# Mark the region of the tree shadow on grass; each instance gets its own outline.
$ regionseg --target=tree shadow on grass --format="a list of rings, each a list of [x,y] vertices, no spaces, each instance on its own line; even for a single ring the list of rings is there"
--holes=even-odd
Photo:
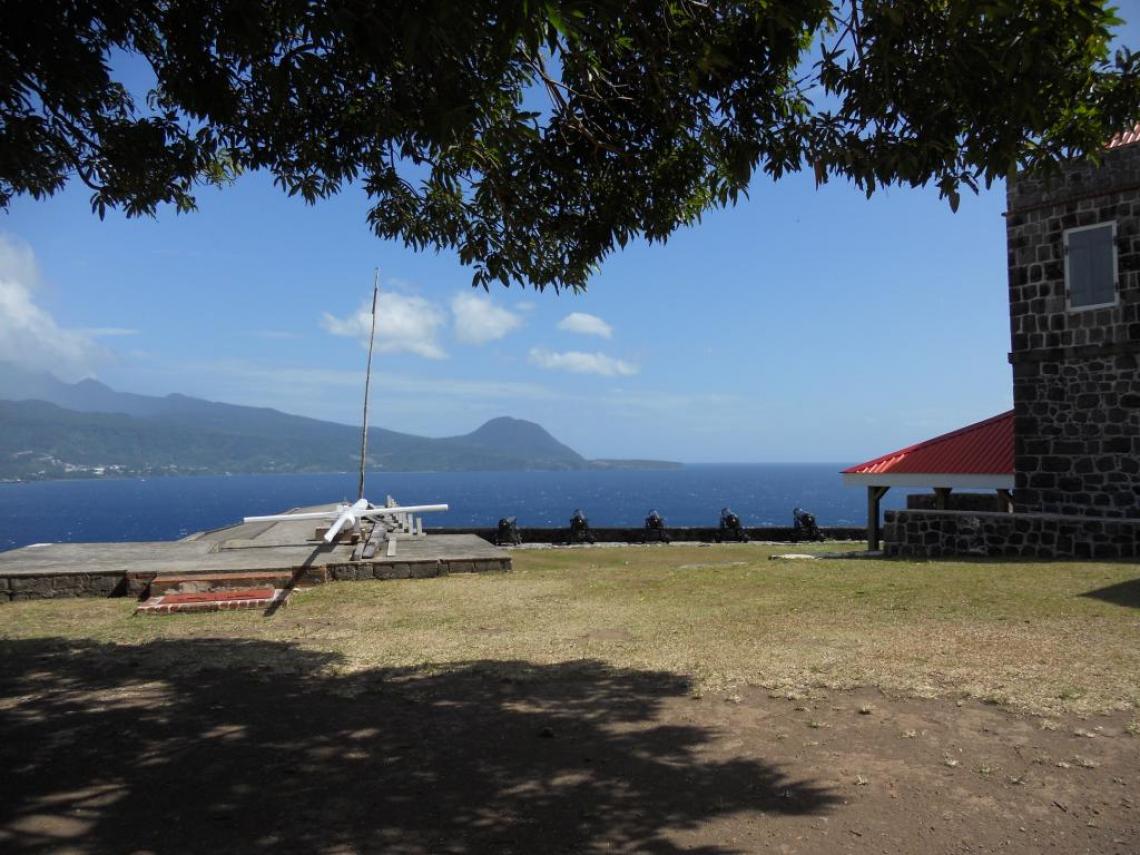
[[[1136,578],[1084,593],[1079,596],[1097,599],[1125,607],[1140,608],[1140,578]]]
[[[613,669],[592,660],[544,666],[521,662],[473,662],[450,670],[378,669],[343,676],[332,673],[339,657],[273,642],[230,640],[164,640],[136,646],[42,640],[0,642],[0,848],[16,851],[155,851],[359,850],[393,852],[580,852],[611,848],[667,853],[681,850],[666,834],[744,812],[822,813],[838,801],[836,795],[754,759],[714,760],[700,756],[717,734],[700,726],[664,724],[662,706],[690,692],[687,681],[669,673]],[[727,853],[733,849],[712,845],[684,851]]]

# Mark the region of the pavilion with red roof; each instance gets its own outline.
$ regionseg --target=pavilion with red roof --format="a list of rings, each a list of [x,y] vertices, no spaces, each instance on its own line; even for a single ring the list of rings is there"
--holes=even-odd
[[[891,487],[933,487],[938,506],[943,508],[952,489],[995,490],[1005,506],[1009,508],[1014,481],[1014,419],[1012,410],[842,470],[844,485],[866,486],[868,498],[868,549],[878,549],[880,540],[879,512],[881,499]]]

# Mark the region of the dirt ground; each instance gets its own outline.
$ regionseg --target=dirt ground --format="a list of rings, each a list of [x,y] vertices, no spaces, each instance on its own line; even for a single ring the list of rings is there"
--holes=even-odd
[[[1140,852],[1140,737],[1128,712],[1042,720],[976,701],[893,699],[870,690],[780,694],[762,689],[705,695],[675,674],[617,668],[590,659],[558,664],[479,662],[433,669],[378,668],[337,675],[326,654],[283,641],[216,639],[157,639],[137,644],[8,640],[0,647],[0,849],[16,852],[249,852],[530,853],[569,852],[823,853]]]

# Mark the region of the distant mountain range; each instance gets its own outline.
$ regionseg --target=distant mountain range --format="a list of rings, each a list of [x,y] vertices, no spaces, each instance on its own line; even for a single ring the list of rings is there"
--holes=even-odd
[[[351,471],[359,466],[360,428],[282,413],[273,409],[224,404],[176,394],[159,397],[119,392],[93,379],[69,384],[45,372],[30,371],[0,362],[0,479],[11,480],[139,475]],[[647,460],[587,460],[535,423],[504,417],[493,419],[467,435],[433,439],[373,427],[369,431],[368,468],[392,471],[543,470],[634,468],[674,468],[676,463]]]

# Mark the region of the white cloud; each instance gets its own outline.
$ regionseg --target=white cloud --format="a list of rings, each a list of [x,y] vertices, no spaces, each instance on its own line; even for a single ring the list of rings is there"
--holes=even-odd
[[[107,355],[93,339],[91,331],[62,328],[47,311],[35,303],[35,292],[43,286],[32,248],[22,241],[0,233],[0,361],[7,361],[29,368],[49,371],[62,379],[75,380],[92,375],[94,365]]]
[[[531,348],[529,355],[530,361],[534,364],[546,369],[567,371],[577,373],[597,374],[604,376],[629,376],[638,373],[638,366],[597,352],[591,353],[573,351],[563,352],[553,352],[538,348]]]
[[[612,337],[613,327],[598,316],[585,313],[575,312],[566,316],[557,326],[562,330],[585,335],[593,335],[608,339]]]
[[[432,359],[447,358],[436,338],[438,329],[447,322],[445,315],[436,305],[421,297],[388,292],[380,294],[377,312],[376,351],[382,353],[406,352]],[[342,318],[324,312],[320,323],[323,329],[335,335],[357,338],[367,347],[371,324],[371,302],[369,299],[354,313]]]
[[[180,360],[171,364],[152,359],[135,371],[135,378],[145,377],[144,388],[134,390],[163,395],[173,390],[213,400],[250,406],[265,406],[304,416],[359,425],[365,374],[363,366],[348,368],[320,368],[309,365],[240,359]],[[528,407],[539,401],[546,405],[567,399],[562,391],[531,382],[435,377],[383,370],[383,360],[373,366],[370,419],[375,426],[437,436],[470,430],[469,420],[479,415],[526,414]]]
[[[294,366],[267,365],[239,360],[224,360],[215,362],[187,364],[188,371],[196,375],[248,381],[250,392],[278,382],[283,388],[308,390],[323,387],[343,387],[362,390],[365,378],[364,369],[331,369]],[[539,384],[515,381],[484,381],[396,374],[373,371],[372,389],[419,396],[432,395],[469,398],[545,400],[562,396]]]
[[[131,328],[113,327],[98,327],[96,328],[86,328],[75,331],[81,334],[92,337],[116,337],[131,336],[139,334],[139,330]]]
[[[506,309],[495,305],[488,296],[472,293],[460,293],[453,298],[451,302],[456,337],[462,342],[470,344],[482,344],[501,339],[524,323],[520,316]]]

